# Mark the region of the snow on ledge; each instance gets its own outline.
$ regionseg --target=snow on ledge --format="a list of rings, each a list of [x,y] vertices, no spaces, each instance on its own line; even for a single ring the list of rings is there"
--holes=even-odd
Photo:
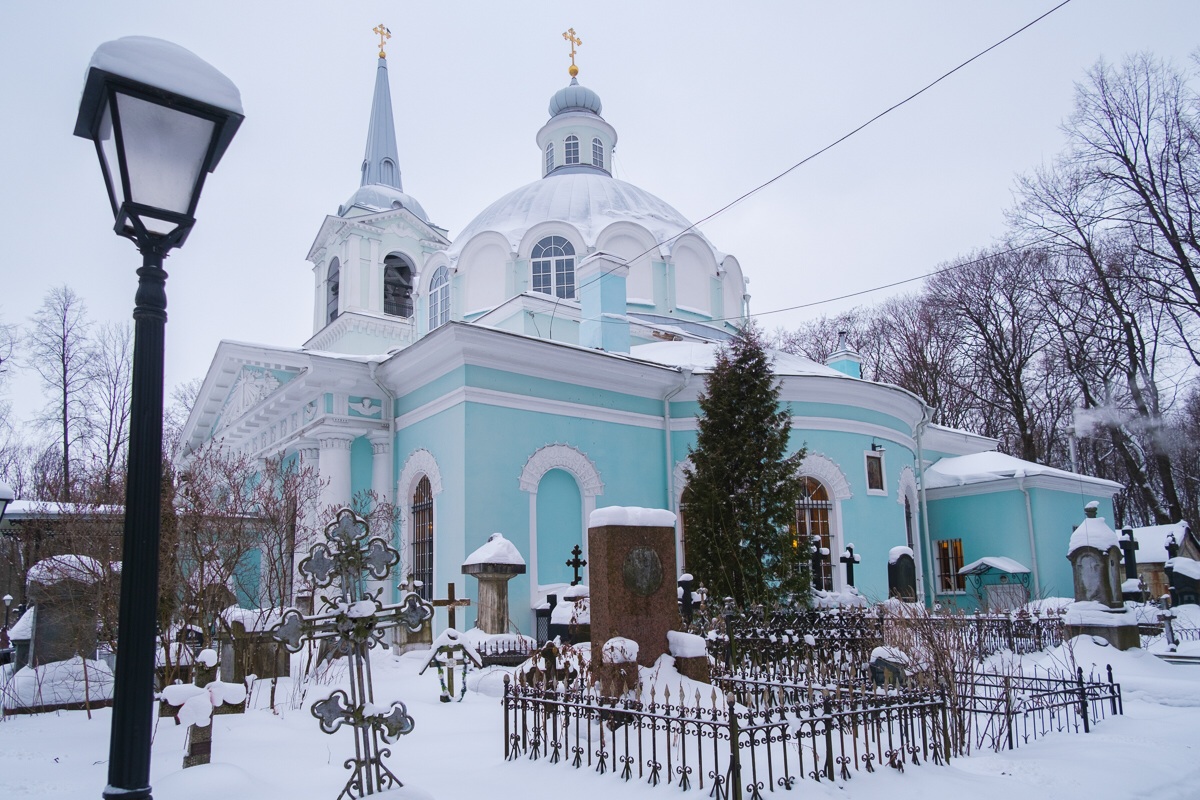
[[[589,517],[589,528],[612,526],[656,527],[674,527],[676,520],[675,514],[665,509],[617,506],[610,506],[594,510]]]
[[[1188,577],[1194,580],[1200,580],[1200,563],[1195,560],[1180,556],[1167,560],[1166,566],[1171,568],[1177,573]]]
[[[1112,547],[1119,547],[1119,541],[1117,535],[1107,524],[1103,516],[1084,519],[1070,537],[1067,555],[1069,556],[1081,547],[1089,546],[1097,549],[1102,552],[1106,552]]]
[[[87,556],[72,554],[66,554],[48,558],[38,562],[31,567],[28,573],[28,582],[44,585],[51,585],[67,580],[90,584],[96,583],[108,572],[101,563],[95,559]]]
[[[637,661],[639,646],[637,642],[623,637],[615,637],[608,640],[602,648],[602,662],[609,664],[632,663]]]
[[[914,559],[914,552],[912,548],[903,545],[891,548],[889,551],[888,563],[893,564],[897,563],[901,557],[906,555]]]
[[[513,543],[508,540],[498,531],[489,536],[487,542],[469,555],[461,566],[467,566],[481,564],[500,564],[525,566],[526,562]]]

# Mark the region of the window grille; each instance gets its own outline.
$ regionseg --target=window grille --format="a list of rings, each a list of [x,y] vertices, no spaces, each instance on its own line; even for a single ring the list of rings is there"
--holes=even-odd
[[[938,584],[940,592],[960,592],[965,591],[965,576],[957,574],[963,565],[962,539],[937,540],[934,545],[938,570]]]
[[[800,498],[796,506],[796,522],[794,534],[796,542],[800,541],[799,537],[806,536],[812,541],[814,549],[812,584],[813,588],[828,591],[833,590],[833,568],[830,518],[832,503],[824,486],[814,478],[805,476]]]
[[[415,580],[420,582],[418,593],[424,600],[433,600],[433,536],[434,532],[433,499],[429,477],[422,477],[414,493],[412,506],[413,536],[412,570]]]

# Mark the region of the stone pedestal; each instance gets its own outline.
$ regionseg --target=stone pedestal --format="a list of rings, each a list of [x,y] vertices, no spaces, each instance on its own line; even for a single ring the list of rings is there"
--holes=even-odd
[[[588,558],[590,566],[591,642],[594,661],[599,656],[606,641],[618,636],[631,639],[639,645],[637,664],[650,667],[659,656],[667,652],[667,632],[679,626],[676,583],[675,534],[674,524],[658,526],[613,524],[595,526],[597,519],[604,520],[600,512],[609,512],[609,518],[621,519],[620,509],[601,509],[593,514],[593,525],[588,532]],[[657,511],[661,515],[673,518],[670,512]]]
[[[509,624],[508,582],[515,576],[527,572],[525,563],[517,548],[500,533],[496,532],[489,537],[486,543],[468,556],[461,566],[462,574],[474,576],[479,581],[478,596],[478,606],[476,626],[486,634],[503,634],[508,632]]]

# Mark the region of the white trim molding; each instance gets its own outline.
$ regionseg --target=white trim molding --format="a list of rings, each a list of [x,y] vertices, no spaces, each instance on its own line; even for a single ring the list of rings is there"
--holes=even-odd
[[[596,497],[603,493],[604,486],[594,462],[578,449],[569,445],[557,443],[541,447],[530,456],[523,469],[519,481],[520,489],[529,494],[529,543],[528,566],[531,608],[537,604],[539,595],[537,536],[537,494],[539,483],[546,473],[554,469],[561,469],[574,477],[581,494],[582,517],[581,524],[583,557],[586,561],[588,549],[588,526],[591,513],[596,509]]]
[[[429,479],[434,505],[434,566],[436,571],[437,560],[438,528],[439,513],[437,505],[437,498],[443,490],[443,482],[436,459],[428,450],[421,448],[410,453],[396,482],[396,505],[400,518],[399,530],[400,534],[399,549],[402,555],[404,571],[412,571],[413,567],[411,548],[412,544],[412,509],[413,493],[419,480],[423,476]],[[407,574],[400,574],[400,579],[405,581]]]
[[[918,489],[913,468],[907,465],[901,469],[897,483],[897,503],[902,506],[905,504],[906,499],[913,505],[914,511],[918,496]]]
[[[838,465],[825,455],[818,453],[807,453],[797,469],[797,476],[813,477],[822,483],[830,493],[832,500],[843,500],[851,498],[852,494],[848,480]]]

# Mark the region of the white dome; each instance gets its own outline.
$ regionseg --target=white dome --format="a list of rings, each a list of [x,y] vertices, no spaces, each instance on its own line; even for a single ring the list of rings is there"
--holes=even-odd
[[[591,169],[574,172],[552,174],[518,189],[495,201],[464,228],[449,251],[450,258],[455,260],[469,241],[478,234],[490,231],[503,235],[515,252],[529,229],[543,222],[556,221],[568,223],[578,231],[587,247],[594,247],[601,232],[614,222],[625,221],[643,226],[668,252],[672,245],[667,241],[690,227],[688,220],[666,202],[635,186]],[[717,262],[721,262],[725,256],[708,243]],[[699,231],[691,231],[703,239]]]

